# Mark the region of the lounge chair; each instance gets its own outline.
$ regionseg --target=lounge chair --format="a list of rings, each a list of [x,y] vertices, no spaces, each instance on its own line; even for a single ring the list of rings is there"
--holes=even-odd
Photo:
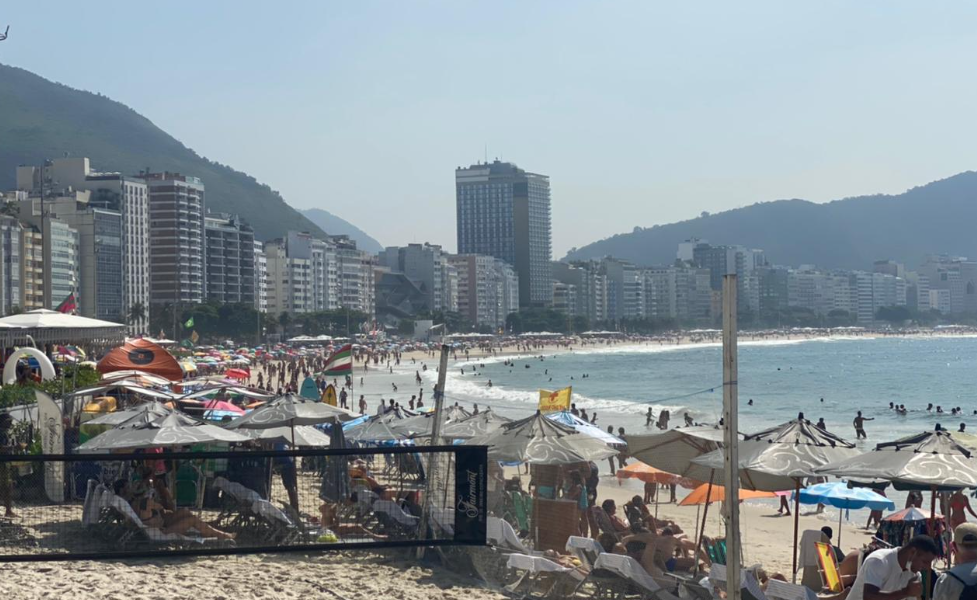
[[[774,579],[770,579],[767,584],[767,588],[765,594],[769,600],[818,600],[818,596],[814,591],[807,587],[802,585],[793,584]]]
[[[374,513],[378,521],[381,533],[393,539],[417,539],[420,520],[419,518],[404,511],[400,504],[389,500],[378,500],[373,505]]]
[[[528,556],[539,556],[543,553],[531,551],[521,540],[512,525],[507,521],[498,517],[488,516],[486,523],[486,536],[487,546],[471,546],[467,548],[472,567],[480,578],[491,585],[504,586],[510,583],[508,563],[508,557],[512,554],[518,554]]]
[[[767,600],[753,571],[746,569],[742,569],[740,586],[742,600]],[[724,590],[726,589],[727,579],[726,565],[714,564],[710,568],[709,577],[710,583],[714,586]]]
[[[593,584],[595,588],[594,597],[606,597],[618,599],[630,597],[635,597],[644,600],[680,600],[676,596],[662,587],[644,568],[639,562],[629,556],[607,553],[603,553],[598,556],[590,573],[578,586],[577,591],[587,583]]]
[[[595,540],[588,537],[574,536],[570,536],[567,541],[565,550],[580,560],[583,566],[590,570],[592,569],[600,554],[604,552],[603,547]]]
[[[532,512],[532,500],[522,492],[514,491],[509,493],[511,502],[513,515],[518,525],[521,532],[530,532],[530,516]]]
[[[828,538],[818,529],[803,531],[799,543],[798,566],[801,573],[800,583],[817,592],[824,589],[819,561],[815,544],[819,542],[829,542]]]
[[[563,566],[542,556],[532,556],[524,554],[513,553],[508,555],[506,566],[511,572],[523,572],[521,576],[515,577],[513,582],[505,587],[508,592],[518,594],[522,597],[535,598],[563,598],[571,594],[586,577],[577,569]]]
[[[101,523],[111,526],[110,541],[124,549],[134,544],[145,542],[156,544],[189,545],[202,544],[209,541],[217,541],[216,538],[193,537],[172,533],[164,533],[158,528],[146,526],[131,506],[124,499],[110,491],[106,490],[101,494],[99,502],[103,506]]]
[[[830,544],[822,542],[816,542],[815,545],[821,578],[823,591],[834,593],[840,593],[844,588],[838,568],[834,551]]]
[[[589,509],[588,516],[592,524],[596,525],[601,533],[607,533],[613,535],[616,540],[620,541],[621,535],[614,527],[609,516],[600,506],[594,506]]]
[[[229,481],[221,476],[214,480],[214,488],[220,491],[223,507],[217,519],[219,526],[239,533],[244,537],[268,544],[286,544],[294,540],[302,534],[301,528],[279,508],[261,497],[254,491],[238,483]]]
[[[727,548],[725,539],[717,539],[710,543],[705,540],[702,541],[703,550],[704,550],[709,558],[711,564],[726,565],[726,554]]]
[[[489,544],[502,550],[529,555],[540,554],[531,550],[524,544],[511,524],[505,520],[494,517],[488,517],[486,523],[486,539]]]

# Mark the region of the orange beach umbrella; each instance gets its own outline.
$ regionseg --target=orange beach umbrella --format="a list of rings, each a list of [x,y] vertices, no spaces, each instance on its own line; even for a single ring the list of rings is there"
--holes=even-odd
[[[679,506],[687,506],[725,501],[725,487],[718,485],[713,485],[711,491],[708,491],[709,484],[702,484],[694,490],[687,496],[679,502]],[[762,498],[775,498],[776,494],[770,492],[746,490],[741,488],[739,491],[739,500]]]
[[[695,480],[668,473],[646,464],[639,461],[631,464],[621,469],[617,470],[616,475],[619,479],[634,478],[646,483],[651,483],[669,485],[680,485],[687,489],[693,489],[701,483]]]

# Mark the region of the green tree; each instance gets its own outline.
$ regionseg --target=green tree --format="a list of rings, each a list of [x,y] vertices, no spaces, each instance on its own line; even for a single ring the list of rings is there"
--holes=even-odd
[[[137,302],[130,306],[127,323],[131,324],[142,320],[146,317],[146,312],[144,304],[140,302]]]
[[[876,318],[889,323],[894,326],[901,325],[912,319],[912,314],[908,308],[904,306],[885,306],[879,308],[876,314]]]

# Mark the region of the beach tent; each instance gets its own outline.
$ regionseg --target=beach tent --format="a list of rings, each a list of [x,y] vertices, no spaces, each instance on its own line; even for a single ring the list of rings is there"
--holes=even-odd
[[[178,362],[169,352],[162,347],[152,342],[142,339],[133,339],[110,351],[97,363],[97,370],[104,374],[117,371],[138,370],[165,378],[171,381],[181,381],[183,377],[183,371]]]
[[[486,409],[478,414],[445,424],[442,429],[442,436],[446,439],[466,439],[490,433],[513,420],[496,413],[490,409]]]
[[[618,454],[617,450],[601,440],[549,419],[538,412],[535,415],[503,425],[493,432],[469,439],[465,445],[487,445],[490,460],[541,465],[554,465],[601,460]]]
[[[141,423],[135,426],[127,426],[128,422],[95,437],[78,447],[78,450],[84,452],[178,446],[217,442],[244,442],[250,440],[247,436],[212,425],[198,423],[187,417],[174,413],[161,418]]]

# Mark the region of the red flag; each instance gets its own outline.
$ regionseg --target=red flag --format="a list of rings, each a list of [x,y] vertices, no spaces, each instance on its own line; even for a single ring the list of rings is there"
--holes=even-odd
[[[58,312],[65,314],[70,314],[74,312],[77,308],[77,304],[74,292],[73,292],[68,296],[54,309]]]

